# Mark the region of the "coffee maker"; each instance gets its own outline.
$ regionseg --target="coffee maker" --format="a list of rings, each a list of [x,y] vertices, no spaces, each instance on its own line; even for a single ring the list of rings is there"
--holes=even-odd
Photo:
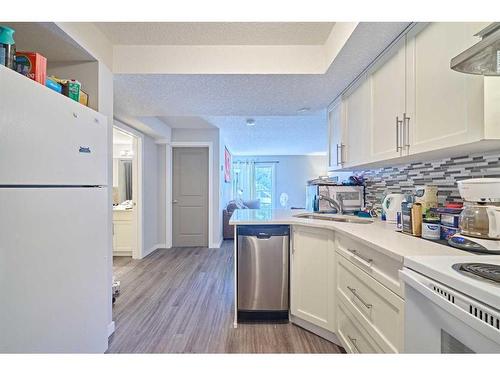
[[[459,192],[464,201],[464,207],[459,219],[459,227],[460,231],[449,239],[449,245],[462,250],[491,254],[500,254],[500,178],[478,178],[459,181],[458,186]]]

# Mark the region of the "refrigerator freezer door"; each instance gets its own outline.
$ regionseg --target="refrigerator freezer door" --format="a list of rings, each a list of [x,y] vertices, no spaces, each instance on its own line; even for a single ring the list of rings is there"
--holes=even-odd
[[[65,352],[82,353],[103,353],[107,348],[107,316],[111,303],[110,286],[107,277],[108,248],[107,231],[107,188],[0,188],[0,353],[61,353]]]
[[[0,66],[0,185],[107,185],[107,118],[100,114],[13,71]]]

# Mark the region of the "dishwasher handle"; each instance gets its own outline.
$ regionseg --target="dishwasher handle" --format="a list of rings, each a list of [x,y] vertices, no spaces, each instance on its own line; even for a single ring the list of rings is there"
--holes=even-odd
[[[260,239],[268,239],[273,236],[288,236],[290,232],[290,229],[288,225],[239,225],[237,228],[237,236],[252,236],[256,237]]]

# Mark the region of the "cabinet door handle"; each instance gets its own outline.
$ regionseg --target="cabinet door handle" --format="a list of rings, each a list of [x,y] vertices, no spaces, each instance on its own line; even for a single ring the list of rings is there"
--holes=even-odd
[[[403,118],[405,133],[405,141],[404,148],[408,149],[407,150],[407,152],[409,152],[410,144],[410,117],[405,114],[407,113],[404,113]]]
[[[342,143],[336,145],[337,149],[336,155],[337,157],[337,166],[343,166],[344,163],[343,158],[343,152],[344,144]]]
[[[348,338],[351,343],[355,349],[357,353],[361,353],[361,352],[358,347],[356,343],[357,341],[357,339],[350,337],[352,336],[347,335]]]
[[[373,263],[373,259],[371,258],[367,258],[360,255],[359,254],[357,250],[348,248],[347,250],[351,253],[352,253],[355,258],[359,261],[366,265],[367,267],[371,268]]]
[[[364,301],[364,299],[357,293],[356,289],[349,286],[347,286],[347,289],[352,293],[354,297],[360,301],[367,309],[371,309],[373,305]]]
[[[400,133],[403,122],[402,120],[399,120],[399,116],[396,116],[396,152],[400,152],[403,148],[402,144],[400,147],[401,135]]]

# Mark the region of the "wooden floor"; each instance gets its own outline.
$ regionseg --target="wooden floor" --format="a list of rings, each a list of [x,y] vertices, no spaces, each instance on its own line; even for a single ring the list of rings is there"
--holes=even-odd
[[[114,257],[114,276],[121,281],[121,294],[113,307],[113,318],[116,324],[116,331],[110,339],[109,353],[338,353],[342,351],[338,346],[292,324],[239,324],[237,329],[233,328],[233,245],[231,241],[226,241],[221,249],[187,248],[161,249],[142,260],[133,260],[129,257]]]

